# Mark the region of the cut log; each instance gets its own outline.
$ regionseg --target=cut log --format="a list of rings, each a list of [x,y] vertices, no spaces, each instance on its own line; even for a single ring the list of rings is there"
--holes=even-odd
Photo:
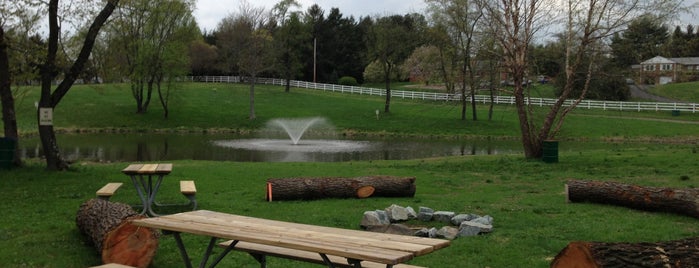
[[[551,264],[552,268],[619,267],[678,267],[695,267],[699,262],[699,238],[696,237],[673,241],[650,243],[612,243],[590,242],[571,242],[555,257]]]
[[[370,196],[389,197],[410,197],[414,196],[416,190],[414,177],[374,176],[365,176],[363,177],[346,178],[340,177],[318,178],[273,178],[267,180],[267,200],[291,200],[302,199],[306,200],[328,198],[365,198]]]
[[[76,218],[76,223],[80,231],[84,234],[89,237],[92,243],[101,254],[103,263],[115,263],[137,267],[147,267],[152,260],[157,248],[158,242],[157,232],[151,229],[136,226],[131,224],[130,220],[145,217],[135,211],[127,204],[111,202],[101,199],[91,199],[80,205]]]
[[[569,180],[566,185],[566,191],[568,202],[589,202],[616,205],[637,209],[651,211],[669,212],[681,214],[699,218],[699,189],[680,189],[653,187],[647,187],[610,182],[595,181]]]

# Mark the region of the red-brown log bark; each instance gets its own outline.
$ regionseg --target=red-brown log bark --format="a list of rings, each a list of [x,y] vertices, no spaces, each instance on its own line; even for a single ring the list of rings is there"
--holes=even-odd
[[[695,237],[679,240],[662,242],[646,243],[612,243],[590,242],[571,242],[555,257],[551,264],[552,268],[576,268],[617,267],[621,268],[636,267],[660,267],[664,268],[669,267],[695,267],[699,262],[699,238]]]
[[[131,224],[130,220],[145,217],[132,209],[129,205],[120,203],[111,202],[100,199],[91,199],[81,205],[76,218],[76,223],[81,232],[88,236],[102,257],[103,263],[115,263],[137,267],[147,267],[154,257],[158,244],[157,232],[149,228],[139,227]]]
[[[613,182],[593,181],[569,180],[566,185],[567,198],[569,202],[589,202],[616,205],[637,209],[651,211],[669,212],[681,214],[699,218],[699,189],[687,188],[689,189],[679,189],[631,185]]]
[[[345,178],[340,177],[320,178],[278,178],[268,179],[267,184],[267,201],[280,200],[311,199],[334,198],[364,198],[369,196],[392,197],[412,197],[415,193],[415,177],[374,176],[367,176],[363,177]]]

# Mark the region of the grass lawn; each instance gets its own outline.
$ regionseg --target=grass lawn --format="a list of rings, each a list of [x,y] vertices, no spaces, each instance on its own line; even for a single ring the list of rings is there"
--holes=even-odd
[[[178,190],[177,180],[193,179],[197,183],[199,207],[203,209],[288,221],[352,229],[358,229],[363,211],[384,208],[394,204],[493,216],[494,231],[488,234],[457,239],[448,248],[411,260],[411,264],[433,267],[547,267],[552,258],[571,241],[633,242],[671,240],[699,235],[697,218],[658,212],[647,212],[599,204],[566,203],[563,189],[566,179],[604,180],[649,186],[686,188],[699,186],[699,170],[696,166],[699,126],[696,115],[686,114],[676,118],[664,113],[609,112],[577,109],[568,119],[560,136],[561,146],[582,140],[609,141],[605,147],[587,148],[576,151],[562,150],[559,163],[551,164],[525,159],[520,155],[467,156],[395,161],[371,161],[332,163],[251,163],[184,160],[174,161],[173,172],[167,177],[158,197],[164,202],[186,202]],[[373,96],[345,95],[295,89],[286,94],[278,87],[257,87],[258,121],[247,120],[247,87],[237,84],[181,84],[173,96],[170,119],[165,120],[155,102],[146,115],[135,115],[128,85],[79,86],[70,92],[56,110],[55,125],[64,131],[254,131],[270,118],[324,115],[347,135],[386,135],[495,138],[516,139],[518,130],[514,106],[497,106],[492,121],[485,120],[485,107],[481,107],[479,121],[460,121],[459,107],[449,103],[395,100],[391,112],[376,120],[374,110],[383,108],[383,99]],[[41,160],[31,159],[24,168],[0,171],[0,186],[5,192],[5,200],[0,205],[5,214],[0,220],[0,262],[3,267],[84,267],[101,264],[99,255],[76,228],[75,217],[80,204],[95,196],[95,191],[108,182],[125,182],[111,201],[133,204],[139,201],[128,177],[119,172],[130,163],[74,163],[67,172],[47,172]],[[265,202],[265,185],[267,178],[354,176],[364,175],[416,176],[417,192],[414,198],[329,199],[310,201]],[[163,236],[152,267],[181,267],[181,260],[172,237]],[[37,93],[31,90],[18,107],[20,129],[28,136],[36,129],[33,101]],[[260,267],[250,256],[236,252],[225,258],[219,267]],[[208,240],[202,237],[183,235],[194,261],[198,262]],[[314,265],[270,258],[268,267],[321,267]]]

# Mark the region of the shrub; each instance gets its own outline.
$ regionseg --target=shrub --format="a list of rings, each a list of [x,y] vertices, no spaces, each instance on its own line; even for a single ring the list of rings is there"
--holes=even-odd
[[[338,80],[338,84],[342,85],[351,86],[359,86],[359,84],[355,78],[350,76],[343,76]]]

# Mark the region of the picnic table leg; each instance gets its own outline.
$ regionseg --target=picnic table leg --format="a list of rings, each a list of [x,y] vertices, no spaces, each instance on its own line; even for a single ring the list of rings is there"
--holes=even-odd
[[[148,198],[148,214],[152,216],[159,216],[153,211],[153,207],[155,204],[155,198],[160,187],[162,182],[163,178],[164,175],[159,175],[154,188],[153,186],[152,188],[152,179],[150,175],[148,177],[148,191],[147,191],[149,195]]]
[[[330,268],[334,268],[335,266],[329,259],[326,254],[320,253],[320,255],[326,265]]]
[[[145,182],[142,176],[139,176],[139,178],[136,178],[137,175],[130,175],[131,179],[137,191],[137,193],[142,203],[143,209],[140,214],[146,214],[148,209],[147,199],[149,199],[145,196],[148,192],[146,188]]]
[[[190,268],[192,268],[191,261],[187,253],[182,240],[179,232],[172,232],[164,230],[163,229],[163,234],[171,234],[173,235],[175,239],[181,255],[185,264],[185,267]]]
[[[266,268],[266,255],[262,254],[252,253],[248,253],[260,263],[260,267],[262,268]]]
[[[238,240],[234,240],[223,252],[219,254],[219,255],[210,267],[213,267],[219,263],[228,253],[232,251],[235,246],[239,241]],[[216,238],[212,238],[211,242],[214,243],[216,240]],[[213,244],[210,244],[210,246],[213,246]]]

